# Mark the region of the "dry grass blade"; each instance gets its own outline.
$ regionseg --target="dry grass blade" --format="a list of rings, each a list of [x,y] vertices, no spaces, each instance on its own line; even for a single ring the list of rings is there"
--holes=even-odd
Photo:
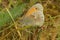
[[[3,30],[0,31],[0,33],[3,32],[8,29],[12,27],[13,24],[9,26]]]
[[[17,29],[17,24],[14,20],[9,10],[8,9],[7,7],[6,9],[10,16],[12,20],[13,21],[17,32],[20,37],[21,38],[22,38],[19,30],[17,30],[18,28]]]
[[[5,35],[5,36],[0,38],[0,40],[2,40],[9,35],[12,31],[8,33]]]

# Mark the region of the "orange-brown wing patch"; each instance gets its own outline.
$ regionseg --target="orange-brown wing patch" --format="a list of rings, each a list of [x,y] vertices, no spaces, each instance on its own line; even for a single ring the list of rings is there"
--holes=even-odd
[[[32,8],[30,9],[29,9],[25,16],[28,16],[35,12],[36,12],[36,8]]]

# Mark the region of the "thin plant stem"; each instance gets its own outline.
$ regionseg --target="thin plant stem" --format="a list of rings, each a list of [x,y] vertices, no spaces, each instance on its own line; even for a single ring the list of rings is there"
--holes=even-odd
[[[13,18],[9,10],[8,9],[7,7],[6,9],[11,18],[14,23],[15,26],[14,27],[16,28],[17,32],[21,39],[21,34],[19,30],[17,30],[18,28],[17,29],[17,24]]]

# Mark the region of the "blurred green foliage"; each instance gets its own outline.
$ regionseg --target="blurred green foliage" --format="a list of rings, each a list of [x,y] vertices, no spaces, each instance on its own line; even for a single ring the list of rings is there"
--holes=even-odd
[[[22,4],[14,8],[10,9],[11,14],[15,20],[18,16],[22,16],[20,15],[22,14],[24,9],[26,6],[26,4]],[[0,13],[0,27],[7,23],[11,22],[12,21],[10,16],[9,15],[7,11],[3,11],[1,12]]]

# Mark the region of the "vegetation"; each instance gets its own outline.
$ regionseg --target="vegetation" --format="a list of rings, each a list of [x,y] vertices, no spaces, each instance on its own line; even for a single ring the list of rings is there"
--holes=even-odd
[[[60,0],[0,0],[0,40],[60,40]],[[18,27],[20,26],[20,24],[16,22],[21,18],[21,16],[25,14],[32,5],[36,4],[37,3],[41,3],[43,5],[44,9],[45,22],[43,26],[41,27],[43,28],[34,27],[30,26],[32,27],[27,26],[22,28]]]

